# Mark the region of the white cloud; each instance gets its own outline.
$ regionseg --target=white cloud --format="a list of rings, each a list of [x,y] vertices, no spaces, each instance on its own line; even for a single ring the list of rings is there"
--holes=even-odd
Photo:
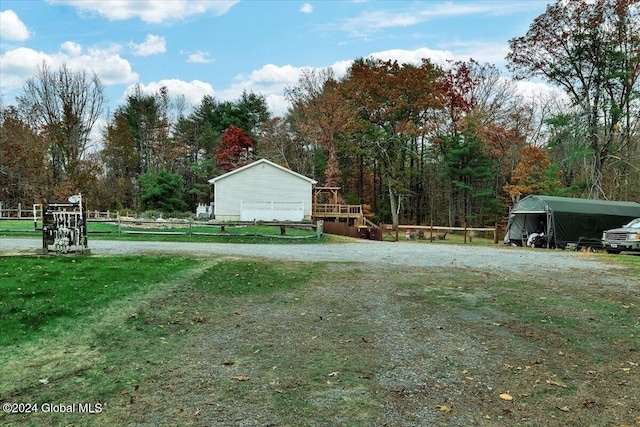
[[[184,95],[186,101],[189,105],[194,106],[200,103],[202,99],[205,95],[214,96],[215,92],[212,86],[208,83],[198,80],[193,80],[189,82],[177,79],[165,79],[155,82],[151,82],[147,84],[131,85],[126,89],[123,98],[120,102],[125,102],[126,97],[134,92],[138,85],[142,92],[148,94],[156,94],[162,87],[166,87],[170,98],[178,95]]]
[[[165,38],[157,35],[148,34],[145,41],[142,43],[138,44],[131,42],[129,44],[132,54],[136,56],[148,56],[152,55],[166,52],[166,43]]]
[[[29,38],[31,34],[25,25],[13,10],[7,10],[5,11],[0,11],[0,39],[16,41],[23,41]]]
[[[307,3],[306,3],[300,8],[300,12],[308,14],[313,12],[313,7],[311,4]]]
[[[457,59],[455,55],[451,52],[446,50],[435,50],[428,48],[420,48],[413,50],[395,49],[372,53],[368,56],[385,61],[389,60],[393,61],[397,61],[401,64],[420,64],[423,58],[430,59],[434,64],[444,65],[448,61]]]
[[[21,87],[29,77],[33,74],[37,67],[45,60],[49,63],[54,59],[50,55],[27,48],[21,47],[6,52],[0,56],[0,75],[3,77],[0,80],[0,87],[4,89],[15,89]]]
[[[434,63],[445,67],[449,61],[467,61],[472,58],[480,63],[488,63],[500,66],[504,64],[508,49],[506,43],[485,43],[481,42],[463,43],[455,43],[450,44],[448,49],[433,49],[425,47],[412,50],[398,49],[394,49],[372,53],[368,56],[382,60],[396,60],[400,63],[420,64],[423,58],[429,59]]]
[[[276,115],[283,115],[289,106],[283,95],[285,88],[297,84],[298,80],[303,68],[290,65],[279,66],[272,64],[266,64],[262,68],[252,71],[249,75],[242,74],[235,77],[233,83],[225,89],[216,92],[216,97],[221,100],[235,100],[239,99],[243,91],[258,93],[262,95],[266,98],[267,104],[271,112]]]
[[[190,54],[189,55],[187,59],[188,64],[189,63],[209,63],[214,61],[214,59],[210,57],[210,53],[206,52],[197,51],[196,53]]]
[[[0,56],[0,88],[11,90],[19,88],[35,73],[37,68],[45,61],[53,70],[57,70],[64,62],[73,70],[84,70],[88,72],[96,72],[102,83],[106,85],[128,83],[138,81],[138,75],[132,70],[128,61],[119,56],[119,47],[115,45],[106,49],[85,49],[79,44],[68,41],[61,45],[60,51],[51,54],[22,47],[8,51]]]
[[[467,42],[455,41],[447,46],[453,53],[455,57],[455,60],[467,60],[471,57],[481,63],[485,62],[493,64],[498,66],[502,66],[506,64],[506,57],[509,51],[507,42],[502,43],[498,42],[489,42],[475,41]]]
[[[431,20],[457,16],[485,14],[489,15],[506,14],[520,12],[524,9],[540,7],[532,1],[526,2],[518,1],[502,2],[498,1],[474,2],[427,2],[417,3],[424,6],[418,7],[413,6],[409,9],[399,9],[369,12],[364,12],[354,18],[344,19],[337,28],[356,37],[366,37],[381,30],[388,28],[413,26]],[[399,6],[404,3],[398,2]]]
[[[70,41],[66,41],[61,45],[61,49],[65,51],[66,51],[69,56],[74,57],[81,55],[82,51],[82,46],[77,43]]]
[[[526,99],[534,100],[537,99],[567,99],[565,94],[559,89],[544,82],[538,81],[526,81],[516,81],[516,89],[518,93]]]
[[[358,37],[363,37],[369,34],[376,32],[381,29],[396,27],[405,27],[417,24],[421,21],[415,13],[406,12],[398,13],[391,13],[384,11],[377,11],[373,12],[366,12],[355,18],[348,19],[343,22],[341,29],[348,32],[352,35]]]
[[[173,0],[169,1],[153,0],[112,0],[108,1],[100,0],[46,0],[50,3],[70,5],[85,13],[97,14],[111,20],[123,20],[137,18],[148,23],[158,23],[169,20],[184,19],[192,15],[208,13],[219,16],[224,14],[240,0]]]

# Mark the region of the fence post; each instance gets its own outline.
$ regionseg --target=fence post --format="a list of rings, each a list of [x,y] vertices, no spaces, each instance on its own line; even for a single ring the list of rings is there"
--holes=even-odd
[[[466,245],[467,241],[467,224],[465,219],[464,224],[464,242]]]
[[[22,210],[21,203],[18,203],[17,216],[17,217],[19,220],[22,216]]]
[[[498,244],[498,224],[496,221],[494,229],[494,244]]]

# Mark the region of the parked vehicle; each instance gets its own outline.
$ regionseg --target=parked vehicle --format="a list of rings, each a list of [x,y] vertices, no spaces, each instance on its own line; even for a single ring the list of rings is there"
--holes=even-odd
[[[602,241],[605,249],[608,253],[614,254],[618,254],[623,251],[636,251],[640,252],[640,218],[637,218],[620,228],[603,231]]]

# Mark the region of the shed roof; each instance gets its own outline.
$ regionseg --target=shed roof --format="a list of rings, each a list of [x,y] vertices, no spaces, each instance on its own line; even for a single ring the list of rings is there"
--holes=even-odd
[[[597,200],[538,195],[530,195],[519,201],[513,209],[512,213],[541,212],[550,211],[583,214],[615,215],[633,217],[640,217],[640,203],[632,202],[625,202],[602,200]]]
[[[244,166],[216,177],[208,180],[209,183],[214,184],[219,181],[223,179],[246,170],[257,166],[261,164],[267,164],[279,169],[292,175],[298,178],[309,182],[310,184],[315,185],[317,181],[295,172],[263,158]]]

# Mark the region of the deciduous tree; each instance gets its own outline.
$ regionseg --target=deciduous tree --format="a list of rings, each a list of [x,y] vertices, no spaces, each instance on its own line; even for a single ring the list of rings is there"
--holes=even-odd
[[[18,97],[19,107],[23,115],[35,129],[49,141],[49,152],[53,179],[56,184],[69,179],[74,185],[81,186],[76,175],[80,172],[81,162],[88,148],[90,133],[103,108],[104,96],[103,86],[96,73],[88,73],[84,71],[74,71],[64,64],[56,71],[52,70],[45,61],[36,70],[35,75],[27,80],[22,95]]]
[[[394,61],[360,60],[354,62],[344,83],[344,93],[356,115],[352,121],[353,125],[364,131],[363,148],[372,155],[379,166],[388,193],[389,209],[394,225],[398,225],[402,201],[408,194],[410,178],[409,169],[410,159],[419,157],[413,148],[412,142],[425,133],[428,125],[427,117],[435,110],[443,109],[445,101],[441,85],[442,69],[425,59],[420,66],[405,64],[401,65]]]
[[[631,123],[638,120],[632,114],[632,103],[637,96],[638,86],[640,51],[640,7],[637,0],[561,0],[547,7],[546,12],[535,19],[526,35],[510,40],[509,66],[518,78],[537,76],[561,87],[579,109],[586,128],[585,137],[592,153],[590,169],[589,196],[595,199],[606,196],[603,187],[603,175],[612,158],[612,154],[620,149],[621,145],[616,131],[622,127],[630,131]],[[624,142],[631,142],[628,136]]]
[[[217,166],[227,172],[247,164],[253,160],[253,155],[252,150],[254,146],[254,142],[251,138],[247,137],[243,130],[235,126],[231,126],[221,134],[221,142],[218,146],[217,152],[215,156],[217,160]]]
[[[331,69],[327,69],[320,71],[305,69],[301,74],[297,86],[287,88],[285,92],[286,97],[292,104],[289,120],[298,135],[304,135],[307,139],[302,143],[307,146],[309,152],[313,152],[315,147],[322,149],[327,155],[327,164],[324,173],[324,185],[332,187],[340,186],[341,173],[338,155],[339,151],[339,139],[345,132],[350,115],[345,106],[339,84],[336,80]]]
[[[533,146],[527,146],[522,151],[521,160],[513,171],[511,183],[505,186],[504,189],[512,199],[515,205],[521,197],[533,194],[552,194],[560,183],[557,177],[557,169],[553,168],[548,154],[544,149]]]
[[[47,165],[47,142],[30,128],[20,117],[15,108],[11,107],[5,108],[0,105],[0,159],[0,201],[17,206],[18,202],[26,206],[37,201],[49,197],[49,182],[51,177]]]

